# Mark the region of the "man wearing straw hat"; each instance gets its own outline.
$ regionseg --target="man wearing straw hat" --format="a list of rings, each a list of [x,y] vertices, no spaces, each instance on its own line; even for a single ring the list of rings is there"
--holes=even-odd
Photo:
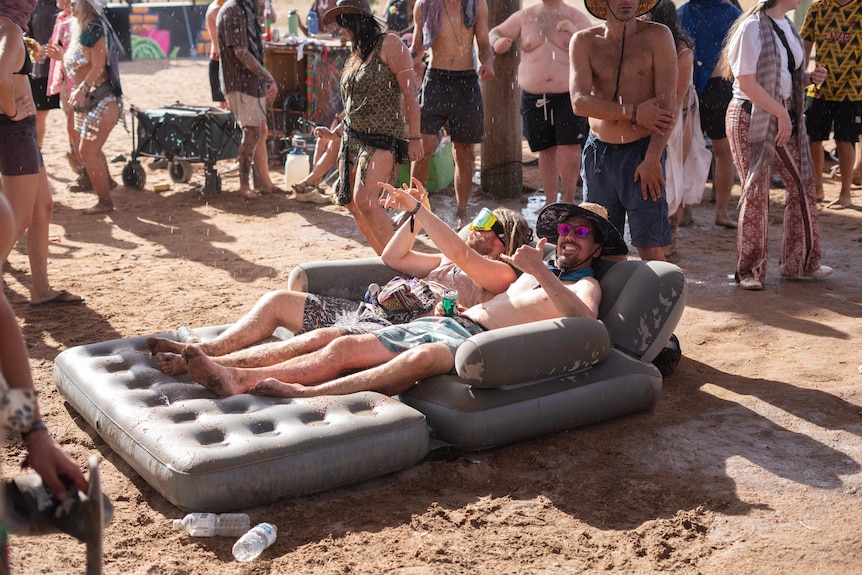
[[[584,200],[605,205],[610,221],[622,230],[627,216],[631,233],[631,242],[644,260],[665,260],[662,247],[671,243],[663,170],[665,147],[674,123],[675,95],[677,73],[676,50],[671,33],[665,26],[637,19],[657,5],[657,0],[586,0],[585,6],[593,16],[605,20],[604,24],[583,30],[574,35],[570,45],[570,91],[574,113],[589,118],[591,132],[584,146],[582,170]]]

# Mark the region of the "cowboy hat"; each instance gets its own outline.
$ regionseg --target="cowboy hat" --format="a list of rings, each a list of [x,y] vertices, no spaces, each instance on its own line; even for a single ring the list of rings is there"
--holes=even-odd
[[[558,239],[558,225],[576,216],[582,217],[593,223],[602,247],[602,256],[627,255],[628,249],[620,233],[613,224],[606,219],[607,210],[602,206],[592,203],[584,203],[579,206],[567,203],[554,203],[543,208],[539,214],[536,225],[536,232],[539,237],[547,239],[550,243],[556,243]]]
[[[603,20],[607,20],[607,5],[606,0],[585,0],[585,7],[592,15],[599,19]],[[634,17],[638,17],[652,10],[657,5],[659,0],[640,0],[638,8]]]
[[[385,23],[385,20],[373,13],[368,0],[338,0],[334,8],[327,11],[322,18],[321,22],[324,26],[328,26],[334,22],[336,17],[342,14],[362,14],[371,16],[380,21]]]

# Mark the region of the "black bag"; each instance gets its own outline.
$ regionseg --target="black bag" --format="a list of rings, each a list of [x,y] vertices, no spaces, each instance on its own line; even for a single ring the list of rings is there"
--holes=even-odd
[[[99,102],[110,95],[114,94],[114,88],[110,81],[106,81],[98,86],[92,91],[84,95],[84,103],[80,106],[73,106],[74,112],[84,113],[89,112],[97,106]]]

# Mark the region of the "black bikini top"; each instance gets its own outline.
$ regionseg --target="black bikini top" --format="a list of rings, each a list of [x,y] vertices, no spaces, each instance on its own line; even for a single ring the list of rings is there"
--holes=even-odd
[[[33,70],[33,64],[30,58],[29,51],[26,45],[24,50],[25,58],[24,62],[20,70],[13,74],[20,75],[30,75]]]

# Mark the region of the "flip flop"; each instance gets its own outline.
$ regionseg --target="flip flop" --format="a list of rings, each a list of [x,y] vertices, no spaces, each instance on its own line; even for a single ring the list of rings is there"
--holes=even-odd
[[[61,290],[51,299],[41,302],[35,303],[31,302],[29,307],[43,307],[67,305],[75,305],[83,303],[85,300],[82,296],[77,296],[66,290]]]

